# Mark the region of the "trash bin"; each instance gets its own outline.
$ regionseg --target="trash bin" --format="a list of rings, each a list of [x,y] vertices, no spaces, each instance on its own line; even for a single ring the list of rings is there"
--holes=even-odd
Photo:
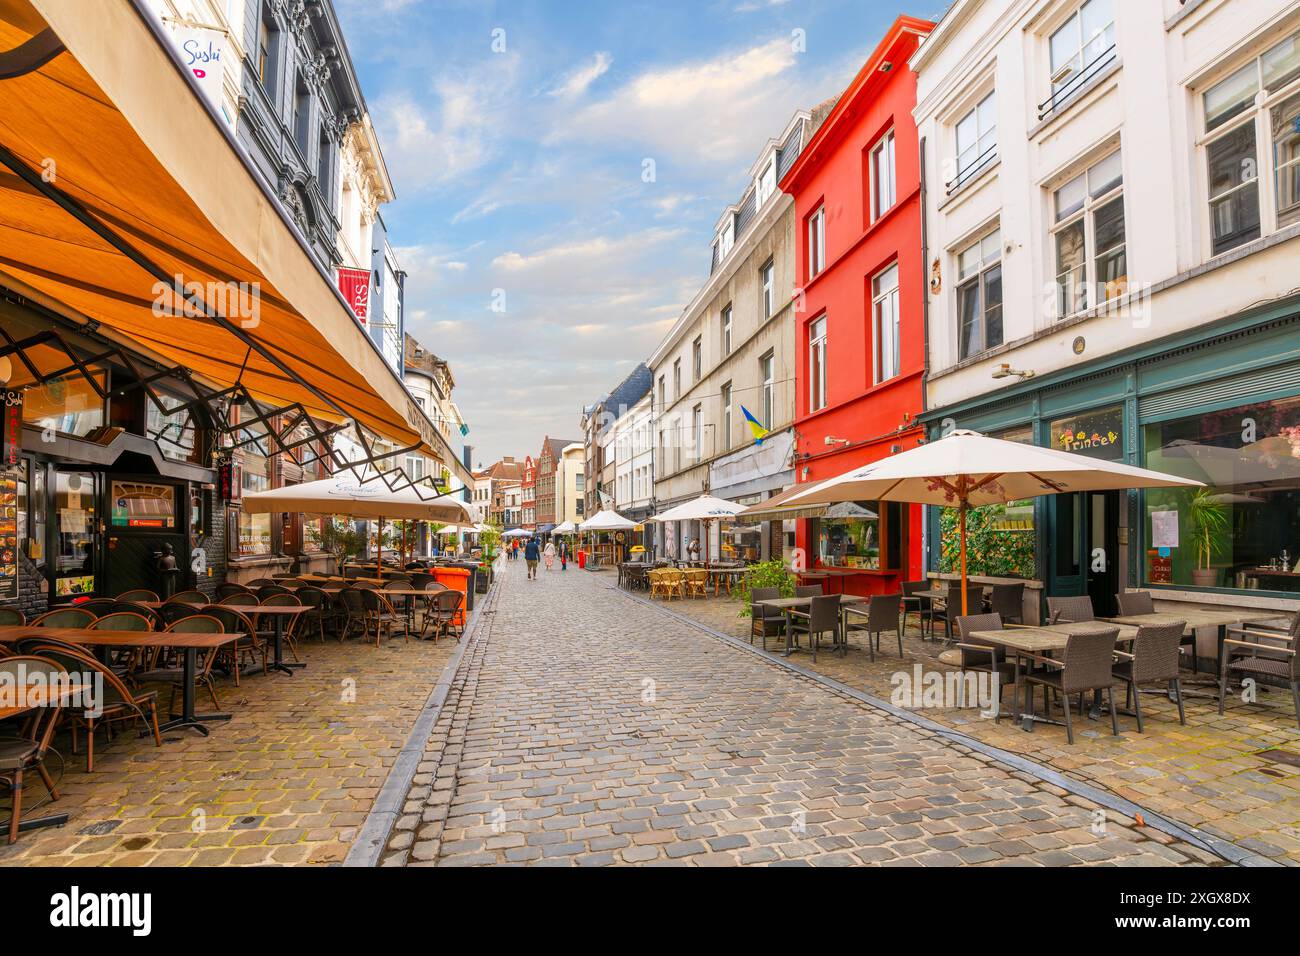
[[[577,553],[578,565],[579,569],[585,569],[586,565],[586,559],[587,555],[584,550],[578,550]]]
[[[478,589],[477,580],[479,569],[476,562],[468,561],[459,561],[451,563],[450,567],[462,569],[468,572],[469,578],[467,585],[467,596],[465,606],[466,610],[472,612],[474,608],[475,594]]]
[[[463,627],[465,620],[465,613],[469,608],[468,602],[472,596],[472,590],[467,593],[471,580],[471,573],[463,568],[450,566],[438,566],[433,571],[435,580],[449,589],[460,591],[466,597],[454,621],[456,626]]]

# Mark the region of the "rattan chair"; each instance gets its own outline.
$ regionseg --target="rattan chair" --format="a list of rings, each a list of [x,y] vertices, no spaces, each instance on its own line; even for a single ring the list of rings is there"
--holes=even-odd
[[[1126,684],[1126,706],[1133,706],[1139,734],[1144,732],[1140,700],[1140,687],[1145,684],[1158,683],[1173,685],[1181,724],[1186,724],[1179,674],[1180,647],[1186,627],[1185,622],[1180,621],[1165,625],[1143,625],[1138,628],[1131,653],[1116,650],[1115,655],[1118,661],[1111,669],[1115,678]]]
[[[788,640],[795,641],[800,633],[808,635],[814,662],[817,657],[821,634],[831,633],[833,643],[836,639],[840,621],[840,601],[838,596],[813,596],[810,601],[809,612],[794,610],[787,612],[790,619]]]
[[[1145,591],[1131,591],[1116,595],[1119,615],[1124,616],[1146,615],[1156,613],[1151,592]],[[1193,674],[1199,674],[1199,663],[1196,650],[1196,633],[1194,628],[1189,631],[1185,628],[1179,642],[1180,652],[1183,647],[1188,648]]]
[[[186,590],[175,594],[167,599],[167,603],[183,603],[195,605],[204,605],[210,602],[207,595],[200,591],[196,590]]]
[[[33,769],[39,774],[52,800],[59,800],[58,790],[44,763],[54,732],[62,711],[62,700],[53,700],[48,705],[34,708],[23,735],[16,738],[0,738],[0,779],[9,782],[12,801],[8,832],[8,844],[16,842],[22,818],[22,797],[24,774]],[[39,673],[47,675],[47,686],[56,683],[66,671],[58,662],[45,657],[19,654],[0,660],[0,673],[6,674],[9,686],[17,686],[20,680]]]
[[[374,629],[376,647],[380,646],[381,637],[385,635],[391,639],[394,624],[404,618],[394,610],[390,602],[376,589],[357,588],[365,611],[366,634],[370,634],[370,628]]]
[[[821,596],[825,593],[823,585],[820,582],[815,584],[803,585],[796,586],[794,590],[794,596],[799,598]]]
[[[761,637],[763,649],[766,650],[767,638],[784,635],[786,620],[784,613],[778,608],[758,603],[763,601],[780,599],[780,589],[775,587],[768,588],[752,588],[751,593],[751,623],[750,644],[754,644],[754,637]]]
[[[223,668],[228,666],[236,686],[239,687],[244,658],[251,658],[255,664],[260,655],[263,675],[268,674],[268,645],[256,629],[251,620],[242,613],[236,605],[222,604],[203,608],[203,613],[220,621],[225,633],[240,633],[244,635],[221,649],[218,660],[223,662]]]
[[[171,684],[172,688],[168,709],[169,716],[175,716],[175,703],[177,690],[182,690],[185,680],[184,668],[178,659],[174,665],[158,668],[135,675],[140,682],[165,682]],[[220,704],[215,691],[215,684],[211,671],[220,654],[218,649],[196,652],[197,660],[194,679],[194,689],[206,688],[215,706],[220,711]],[[224,628],[220,620],[208,614],[192,614],[176,621],[167,628],[168,632],[185,633],[224,633]]]
[[[961,671],[975,671],[987,673],[996,681],[997,693],[994,717],[996,723],[1000,721],[1001,688],[1015,681],[1015,663],[1005,659],[999,646],[971,636],[974,632],[1003,630],[1003,623],[1000,615],[995,612],[956,617],[956,621],[959,637],[957,648],[961,652]]]
[[[907,619],[911,614],[917,614],[924,640],[926,631],[926,621],[930,622],[932,628],[934,617],[933,600],[927,596],[920,596],[917,592],[931,590],[931,582],[927,579],[903,582],[902,587],[903,628],[906,629]]]
[[[90,611],[77,607],[63,607],[48,611],[32,620],[31,626],[38,627],[69,628],[87,628],[95,621],[96,615]]]
[[[0,607],[0,626],[22,626],[26,624],[26,618],[22,611],[16,608],[10,607]]]
[[[1113,735],[1119,734],[1117,713],[1114,700],[1114,686],[1117,681],[1112,670],[1119,627],[1091,633],[1068,635],[1066,647],[1060,660],[1037,655],[1031,659],[1043,668],[1022,675],[1027,683],[1030,715],[1033,714],[1033,684],[1044,687],[1044,710],[1050,709],[1050,692],[1054,691],[1061,696],[1068,742],[1073,746],[1074,738],[1069,698],[1077,693],[1081,712],[1084,693],[1103,690],[1107,692]]]
[[[708,574],[706,569],[700,568],[694,568],[684,572],[686,593],[689,597],[707,598]]]
[[[993,584],[989,601],[991,610],[999,615],[1002,621],[1008,623],[1023,623],[1023,599],[1025,587],[1024,582]]]
[[[1219,689],[1219,713],[1223,714],[1229,676],[1271,677],[1287,684],[1291,690],[1297,721],[1300,722],[1300,611],[1296,611],[1288,628],[1278,628],[1265,623],[1254,623],[1226,629],[1229,636],[1224,642]]]
[[[1056,596],[1047,598],[1047,604],[1050,624],[1067,623],[1078,623],[1094,621],[1095,617],[1091,598],[1085,594],[1075,596]]]
[[[457,618],[461,616],[461,608],[465,595],[459,590],[446,588],[432,593],[432,604],[431,611],[434,628],[434,640],[435,644],[439,634],[447,635],[456,628],[458,640],[463,634],[463,627],[456,624]],[[430,618],[427,614],[421,634],[423,638],[430,622]]]
[[[296,649],[296,638],[302,615],[298,615],[283,621],[281,625],[281,632],[282,640],[288,647],[295,661],[299,660]],[[283,593],[275,593],[269,594],[262,598],[260,605],[267,607],[301,607],[303,603],[294,592],[287,591]],[[274,621],[264,624],[263,628],[274,640]]]
[[[246,594],[255,595],[254,591],[244,585],[231,582],[223,582],[216,587],[215,594],[219,602],[225,598],[235,594]]]
[[[43,642],[34,647],[30,653],[56,661],[70,673],[98,673],[102,689],[97,716],[90,716],[88,711],[72,709],[64,715],[70,724],[72,754],[78,754],[78,729],[84,730],[86,735],[86,772],[94,772],[94,735],[96,730],[102,728],[111,736],[112,726],[119,722],[141,720],[151,731],[157,748],[162,744],[158,721],[156,691],[131,690],[114,670],[80,648],[60,642]],[[121,630],[134,629],[120,626],[105,629]]]
[[[870,595],[866,615],[851,605],[843,607],[843,643],[846,654],[849,634],[853,631],[866,631],[870,660],[874,662],[881,634],[891,630],[896,636],[900,660],[904,655],[901,622],[902,594]]]
[[[960,582],[949,582],[947,593],[942,609],[935,614],[935,620],[942,620],[945,625],[945,641],[951,645],[956,630],[955,623],[957,618],[963,616],[962,588]],[[983,613],[983,585],[973,584],[967,581],[966,600],[967,616]]]
[[[155,602],[159,601],[159,597],[157,593],[147,589],[133,589],[120,593],[115,599],[121,601],[142,602]]]
[[[343,612],[343,619],[339,634],[340,642],[344,641],[354,630],[358,631],[364,640],[368,631],[365,604],[362,597],[362,589],[354,587],[349,587],[340,592],[339,597]]]

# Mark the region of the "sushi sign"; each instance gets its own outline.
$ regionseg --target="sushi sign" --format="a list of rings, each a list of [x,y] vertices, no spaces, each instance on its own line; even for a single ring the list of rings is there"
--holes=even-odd
[[[0,414],[3,414],[3,421],[0,425],[0,468],[16,467],[21,461],[23,409],[23,392],[5,389],[0,391]]]
[[[1116,407],[1056,420],[1051,423],[1051,446],[1059,450],[1115,461],[1124,459],[1123,440],[1123,406]]]

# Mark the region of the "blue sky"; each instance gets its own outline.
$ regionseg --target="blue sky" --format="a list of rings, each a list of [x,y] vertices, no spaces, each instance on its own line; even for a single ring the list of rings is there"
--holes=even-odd
[[[452,364],[456,399],[470,424],[475,464],[538,452],[544,436],[578,438],[580,409],[620,382],[652,349],[707,276],[712,229],[725,206],[739,198],[763,142],[779,134],[793,113],[841,92],[898,12],[937,19],[947,0],[726,0],[722,2],[473,2],[469,0],[335,0],[398,197],[382,211],[407,278],[407,331]],[[653,182],[642,179],[646,159],[653,160]]]

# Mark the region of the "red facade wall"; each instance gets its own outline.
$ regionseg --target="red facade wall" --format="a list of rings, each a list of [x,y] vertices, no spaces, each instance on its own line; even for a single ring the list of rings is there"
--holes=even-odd
[[[796,275],[804,300],[796,315],[796,481],[825,479],[916,445],[924,432],[914,424],[923,407],[925,267],[922,259],[920,169],[917,131],[911,116],[917,83],[906,62],[932,24],[900,16],[780,184],[795,199],[799,257]],[[899,267],[900,374],[877,385],[873,378],[872,279],[895,262]],[[864,594],[897,592],[901,581],[923,577],[921,506],[907,506],[908,534],[902,573],[862,571],[844,579],[845,591]],[[891,128],[895,135],[896,202],[872,222],[869,200],[869,152]],[[826,407],[810,410],[809,326],[823,316],[827,319]],[[808,221],[820,206],[826,210],[825,269],[815,276],[809,276]],[[797,542],[814,565],[818,543],[810,535],[811,521],[800,520]],[[827,445],[827,437],[850,440]]]

